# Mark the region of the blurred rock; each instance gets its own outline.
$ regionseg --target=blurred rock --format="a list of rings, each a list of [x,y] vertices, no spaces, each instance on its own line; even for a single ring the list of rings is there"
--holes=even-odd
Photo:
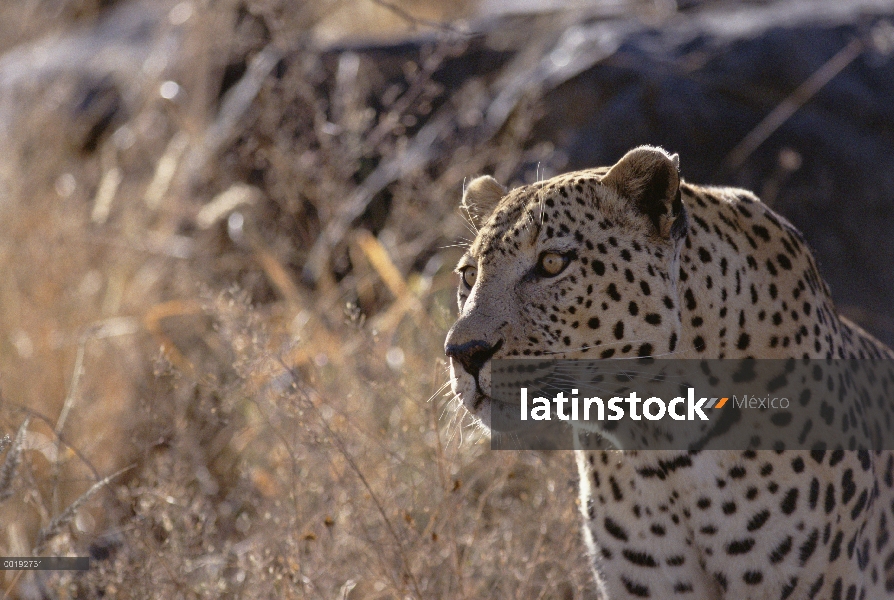
[[[540,96],[536,106],[542,115],[527,146],[548,142],[555,148],[552,158],[524,170],[547,177],[561,171],[611,164],[636,144],[660,145],[681,155],[683,177],[693,182],[741,186],[753,190],[802,230],[813,248],[840,310],[888,343],[894,344],[894,133],[894,53],[892,49],[894,10],[889,2],[784,2],[737,5],[700,3],[659,23],[646,24],[635,18],[604,18],[597,14],[576,13],[573,21],[554,15],[494,18],[478,24],[483,34],[470,40],[464,54],[446,63],[433,77],[446,86],[445,97],[475,77],[489,85],[493,98],[489,118],[502,94],[512,102],[501,110],[509,115],[522,95]],[[814,94],[797,102],[797,110],[737,165],[731,166],[730,152],[783,101],[855,39],[856,57]],[[399,65],[415,59],[433,40],[383,47],[352,48],[398,76]],[[519,56],[528,53],[528,70],[512,84],[500,83]],[[520,89],[514,97],[507,92],[514,85]],[[514,183],[525,179],[526,172],[519,172]],[[544,39],[550,40],[539,49],[531,49]]]
[[[861,15],[848,24],[809,24],[768,30],[750,39],[723,41],[705,31],[682,40],[671,31],[643,31],[629,37],[614,56],[558,88],[544,100],[548,110],[536,133],[567,152],[569,169],[612,163],[630,147],[646,143],[660,145],[680,155],[684,177],[693,182],[741,186],[752,190],[804,232],[817,257],[840,309],[890,344],[894,342],[894,100],[894,56],[867,49],[802,106],[736,169],[725,166],[730,152],[774,108],[853,39],[889,22],[886,18]]]

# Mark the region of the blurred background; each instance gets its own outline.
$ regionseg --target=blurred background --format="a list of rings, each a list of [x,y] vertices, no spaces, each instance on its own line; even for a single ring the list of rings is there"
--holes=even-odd
[[[442,341],[455,315],[453,267],[473,234],[457,209],[464,180],[486,172],[512,187],[578,168],[610,164],[635,145],[649,143],[680,154],[683,176],[691,182],[739,185],[753,190],[801,229],[814,249],[840,311],[889,344],[894,342],[894,13],[890,0],[765,0],[749,2],[682,0],[467,0],[445,4],[428,0],[25,0],[0,4],[0,440],[0,556],[90,555],[90,572],[0,572],[2,597],[339,598],[586,598],[595,596],[578,530],[575,472],[570,454],[495,452],[450,398]]]

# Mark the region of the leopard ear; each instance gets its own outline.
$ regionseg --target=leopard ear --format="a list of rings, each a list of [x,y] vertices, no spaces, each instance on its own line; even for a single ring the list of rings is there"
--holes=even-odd
[[[499,202],[506,193],[506,189],[491,176],[481,176],[472,180],[465,189],[461,202],[461,206],[475,225],[479,227],[482,223],[493,211]]]
[[[681,198],[678,154],[671,155],[659,147],[642,146],[628,152],[602,179],[602,184],[614,190],[620,196],[632,202],[639,212],[648,217],[660,236],[678,239],[686,232],[686,217]]]

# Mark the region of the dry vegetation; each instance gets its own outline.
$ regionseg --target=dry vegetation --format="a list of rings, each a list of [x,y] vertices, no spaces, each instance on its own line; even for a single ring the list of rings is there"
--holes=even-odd
[[[456,32],[435,30],[419,60],[402,66],[403,77],[389,79],[364,57],[322,53],[311,34],[338,6],[247,0],[170,4],[152,35],[178,45],[165,62],[146,55],[143,71],[124,64],[110,79],[72,68],[41,74],[8,92],[0,114],[0,275],[0,437],[10,435],[0,451],[0,555],[92,555],[90,572],[0,572],[0,588],[10,597],[582,598],[591,592],[577,527],[573,465],[567,454],[492,452],[452,405],[444,386],[443,336],[454,315],[456,242],[471,235],[456,207],[464,176],[493,171],[508,181],[549,149],[524,147],[537,98],[521,97],[504,122],[482,126],[482,114],[495,93],[491,82],[478,81],[447,97],[429,75],[465,44]],[[1,49],[66,27],[66,18],[86,28],[105,2],[71,2],[56,11],[40,11],[41,1],[6,5],[2,15],[28,24],[14,33],[2,28]],[[434,123],[428,143],[420,144],[419,123]]]

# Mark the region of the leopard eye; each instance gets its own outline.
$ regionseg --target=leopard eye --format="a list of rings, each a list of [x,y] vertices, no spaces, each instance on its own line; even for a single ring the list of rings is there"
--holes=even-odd
[[[562,272],[569,262],[569,257],[555,252],[545,252],[540,255],[538,266],[539,275],[546,277],[554,277]]]
[[[464,284],[470,289],[474,286],[477,279],[477,267],[469,265],[461,269],[461,276]]]

